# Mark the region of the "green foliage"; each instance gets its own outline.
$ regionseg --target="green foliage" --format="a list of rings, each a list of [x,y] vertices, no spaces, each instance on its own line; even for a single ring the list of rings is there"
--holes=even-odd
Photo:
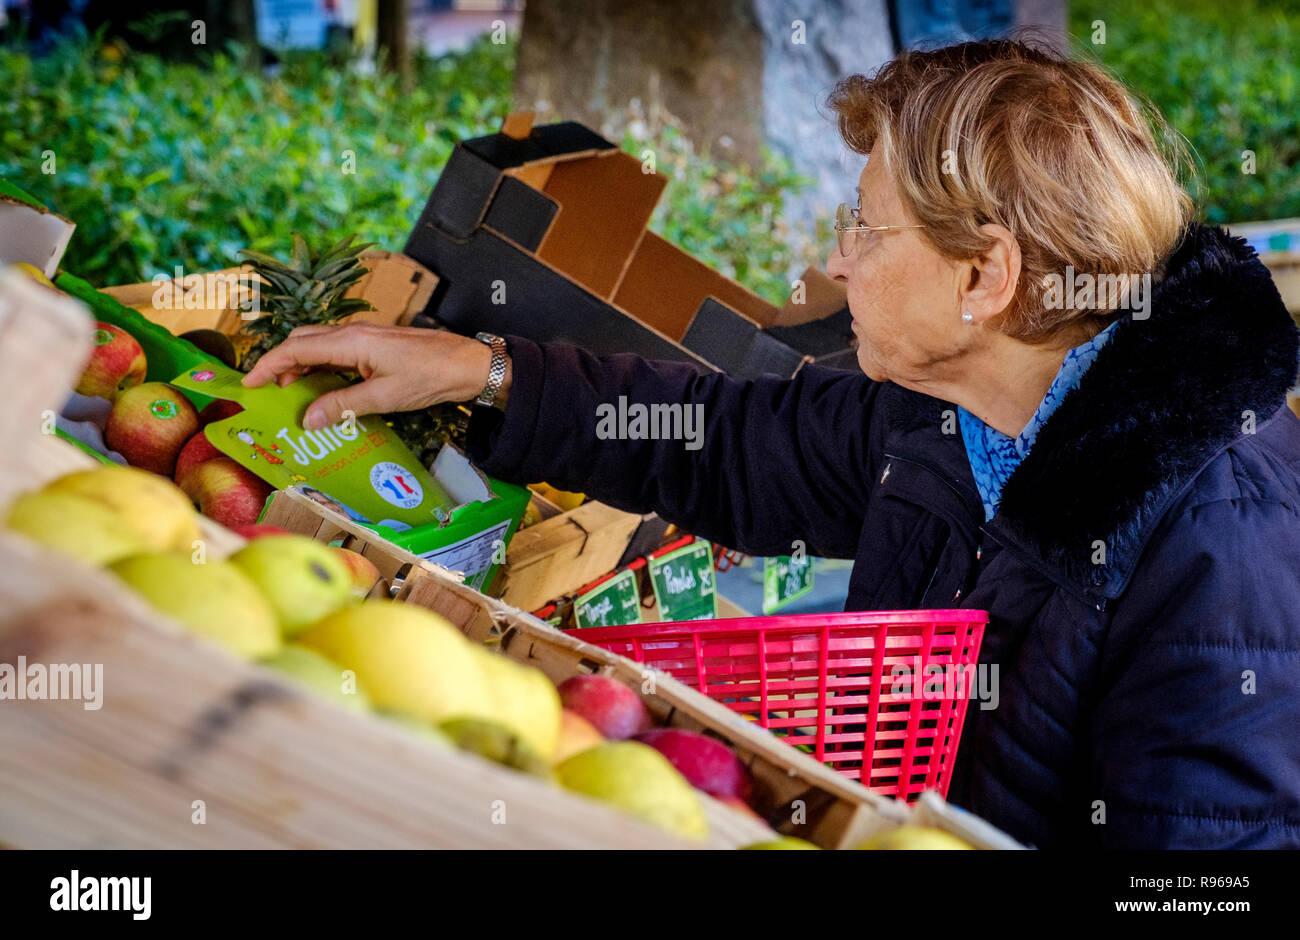
[[[456,141],[494,130],[507,109],[514,48],[483,42],[461,55],[417,60],[417,88],[404,95],[393,77],[332,65],[321,53],[290,56],[277,78],[246,73],[237,47],[203,65],[167,63],[154,56],[94,42],[61,47],[46,59],[32,60],[19,50],[0,49],[0,174],[18,182],[78,226],[63,265],[99,285],[144,281],[179,264],[194,272],[237,264],[236,252],[244,247],[274,253],[298,231],[329,242],[354,231],[389,248],[400,249]],[[46,151],[52,153],[57,173],[42,174]]]
[[[1172,126],[1185,137],[1196,161],[1198,181],[1189,188],[1206,220],[1216,223],[1300,217],[1300,64],[1294,51],[1300,42],[1300,5],[1262,0],[1159,0],[1138,4],[1121,0],[1078,0],[1070,5],[1070,26],[1077,46],[1098,59],[1123,81],[1158,106]],[[1093,44],[1094,21],[1105,23],[1106,44]],[[1243,172],[1243,150],[1255,152],[1255,174]]]
[[[298,231],[328,242],[354,231],[388,249],[400,250],[456,141],[493,132],[509,109],[514,45],[494,45],[485,38],[461,54],[416,59],[416,89],[402,94],[396,80],[321,53],[292,53],[273,79],[246,71],[236,45],[202,65],[174,63],[97,40],[63,46],[48,58],[32,61],[22,50],[0,49],[0,171],[79,225],[63,264],[98,285],[144,281],[179,264],[191,272],[235,265],[240,248],[275,253]],[[625,145],[633,152],[655,145],[670,184],[651,227],[703,260],[780,303],[803,262],[788,246],[778,209],[786,190],[803,184],[787,165],[771,158],[754,178],[693,151],[678,131],[668,125],[653,140],[629,137]],[[57,173],[42,174],[46,151],[53,153]]]

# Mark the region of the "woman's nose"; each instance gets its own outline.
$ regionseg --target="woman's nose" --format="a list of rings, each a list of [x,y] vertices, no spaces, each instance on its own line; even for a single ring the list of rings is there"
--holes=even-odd
[[[826,266],[827,273],[835,280],[846,281],[852,268],[852,259],[844,257],[838,249],[838,245],[831,249]]]

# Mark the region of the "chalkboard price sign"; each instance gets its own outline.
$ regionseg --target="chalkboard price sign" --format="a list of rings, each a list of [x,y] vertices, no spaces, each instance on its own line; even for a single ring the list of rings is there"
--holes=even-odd
[[[661,621],[683,621],[715,618],[717,597],[711,542],[697,540],[691,544],[649,561],[649,573]]]
[[[814,566],[812,556],[804,555],[799,557],[783,556],[764,558],[762,611],[764,615],[768,615],[811,591],[814,583]]]
[[[625,570],[577,598],[575,602],[575,620],[578,627],[611,626],[641,623],[641,605],[635,572]]]

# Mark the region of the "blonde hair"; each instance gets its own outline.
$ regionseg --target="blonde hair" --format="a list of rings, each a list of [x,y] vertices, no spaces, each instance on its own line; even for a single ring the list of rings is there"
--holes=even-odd
[[[1100,67],[1011,39],[970,42],[929,51],[905,51],[869,78],[858,74],[839,82],[830,97],[843,139],[855,152],[882,156],[909,214],[925,228],[919,232],[945,256],[958,260],[972,259],[993,245],[978,226],[993,222],[1011,231],[1022,252],[1022,272],[1014,300],[996,324],[1003,333],[1030,343],[1051,342],[1066,334],[1092,336],[1113,319],[1114,306],[1090,310],[1046,310],[1043,298],[1049,275],[1063,275],[1068,265],[1079,275],[1158,275],[1191,216],[1192,202],[1177,181],[1176,167],[1187,165],[1186,152],[1154,107],[1137,99]]]

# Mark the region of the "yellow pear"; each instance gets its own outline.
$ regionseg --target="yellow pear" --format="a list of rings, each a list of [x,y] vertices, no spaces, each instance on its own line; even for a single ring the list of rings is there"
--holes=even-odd
[[[138,468],[117,465],[105,466],[72,473],[56,479],[45,487],[44,491],[78,495],[102,504],[112,510],[128,524],[143,535],[151,549],[161,551],[170,549],[189,552],[200,535],[197,517],[190,499],[176,486],[164,477]]]
[[[546,675],[536,668],[520,664],[480,646],[472,646],[473,651],[487,680],[492,718],[518,735],[530,751],[548,763],[554,760],[560,737],[562,707],[558,691]]]
[[[625,740],[597,745],[571,757],[556,766],[557,779],[565,788],[607,802],[660,827],[690,838],[705,838],[708,834],[707,819],[696,791],[662,754],[647,745],[635,741]]]
[[[35,492],[22,495],[11,504],[5,524],[10,529],[48,547],[94,565],[104,565],[119,558],[149,550],[151,546],[145,536],[111,509],[97,502],[75,494],[52,492]]]
[[[201,564],[193,563],[189,554],[178,552],[147,552],[117,560],[109,567],[113,572],[159,610],[171,616],[192,631],[224,645],[237,654],[251,658],[263,658],[276,653],[280,647],[280,635],[277,618],[269,603],[252,582],[235,565],[222,561],[211,561]]]
[[[877,834],[856,848],[864,850],[970,850],[974,847],[943,830],[930,827],[911,825],[903,825]]]
[[[819,846],[802,839],[790,836],[780,836],[776,838],[743,846],[743,850],[819,850]]]
[[[375,706],[401,711],[432,724],[451,717],[492,717],[492,703],[481,665],[473,651],[475,647],[444,617],[419,606],[378,598],[332,612],[296,638],[298,642],[324,654],[344,668],[353,670],[367,689]]]
[[[451,749],[455,743],[443,732],[437,728],[425,722],[399,711],[380,709],[377,713],[380,717],[402,727],[416,737],[433,746],[444,749]]]
[[[436,726],[438,730],[447,735],[458,748],[475,753],[487,759],[518,770],[544,777],[552,778],[552,772],[548,761],[544,760],[511,728],[497,721],[480,718],[458,717],[445,720]]]
[[[363,687],[352,677],[343,677],[344,669],[316,651],[296,644],[287,644],[275,655],[263,661],[264,665],[276,670],[311,688],[337,704],[354,711],[365,712],[370,711],[370,700]]]

